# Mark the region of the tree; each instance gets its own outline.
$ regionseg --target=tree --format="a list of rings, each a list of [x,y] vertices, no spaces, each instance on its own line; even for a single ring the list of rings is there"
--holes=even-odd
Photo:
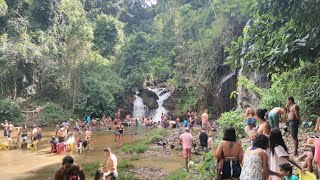
[[[94,49],[99,50],[100,54],[109,59],[113,59],[113,57],[117,55],[123,43],[124,39],[124,34],[123,30],[124,24],[119,21],[115,18],[109,15],[102,14],[97,17],[96,24],[94,31],[94,40],[93,38],[94,45]]]
[[[31,14],[31,17],[34,22],[38,24],[35,25],[36,28],[39,25],[42,29],[46,29],[53,25],[55,23],[57,23],[57,21],[60,15],[61,15],[60,8],[60,1],[62,0],[33,0],[31,6],[30,10]]]
[[[5,1],[6,0],[0,0],[0,16],[4,16],[6,14],[8,7]]]
[[[315,62],[320,54],[320,42],[318,25],[320,22],[320,17],[319,13],[320,8],[320,4],[318,0],[286,1],[264,1],[254,1],[248,10],[250,10],[251,22],[244,28],[243,33],[237,40],[232,42],[228,50],[229,56],[227,59],[227,63],[236,67],[243,66],[254,68],[263,69],[269,72],[277,72],[286,71],[299,66],[302,61],[307,62]]]

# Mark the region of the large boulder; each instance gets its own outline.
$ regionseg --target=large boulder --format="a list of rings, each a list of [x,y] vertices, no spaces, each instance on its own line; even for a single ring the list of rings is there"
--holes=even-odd
[[[150,90],[146,89],[143,89],[139,91],[138,96],[142,98],[143,102],[148,108],[149,109],[154,109],[158,108],[158,105],[157,100],[159,99],[156,93]]]
[[[232,97],[230,97],[231,93],[236,90],[237,86],[237,75],[236,71],[232,71],[227,67],[222,67],[224,68],[220,68],[220,72],[221,76],[220,75],[219,81],[213,91],[209,94],[208,99],[209,97],[209,107],[213,107],[212,108],[210,112],[211,116],[211,119],[218,119],[221,113],[229,111],[236,107],[236,98]]]

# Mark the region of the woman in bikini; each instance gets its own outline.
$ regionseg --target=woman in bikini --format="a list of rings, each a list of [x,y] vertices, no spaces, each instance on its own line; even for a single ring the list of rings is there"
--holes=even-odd
[[[224,132],[223,141],[220,142],[215,152],[215,156],[219,164],[221,163],[222,164],[222,168],[218,169],[217,175],[221,177],[221,179],[227,179],[238,180],[241,173],[241,167],[243,156],[243,151],[240,143],[238,142],[237,142],[235,129],[232,127],[227,127]]]

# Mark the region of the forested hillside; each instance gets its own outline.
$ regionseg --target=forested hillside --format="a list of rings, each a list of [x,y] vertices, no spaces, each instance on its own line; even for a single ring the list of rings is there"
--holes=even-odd
[[[114,113],[133,92],[135,88],[142,87],[145,81],[152,80],[163,82],[175,92],[175,113],[184,112],[190,108],[199,109],[206,107],[213,113],[219,113],[236,108],[237,84],[231,82],[239,80],[238,87],[244,87],[257,96],[262,107],[281,106],[288,95],[294,96],[302,106],[303,111],[311,115],[317,113],[320,103],[320,73],[319,69],[320,35],[320,0],[285,1],[265,0],[161,0],[155,1],[131,0],[0,0],[0,93],[1,97],[0,106],[1,119],[21,120],[20,108],[24,101],[41,105],[45,102],[54,102],[49,104],[48,111],[56,111],[60,114],[80,116],[91,114],[95,116]],[[271,83],[269,87],[260,87],[251,82],[252,73],[257,71],[266,75]],[[227,91],[223,87],[223,83],[232,76]],[[225,92],[221,99],[221,92]]]

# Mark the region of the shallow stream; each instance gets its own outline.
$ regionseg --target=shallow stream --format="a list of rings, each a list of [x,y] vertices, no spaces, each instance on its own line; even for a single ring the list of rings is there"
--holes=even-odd
[[[53,134],[54,136],[54,128],[44,128],[43,133],[44,137],[40,143],[38,150],[34,152],[23,149],[9,150],[0,151],[0,173],[2,177],[0,179],[9,180],[48,180],[53,179],[54,172],[60,165],[64,156],[68,154],[72,155],[75,159],[75,163],[81,164],[89,162],[100,161],[104,161],[104,154],[103,150],[105,146],[110,147],[113,152],[117,155],[117,151],[122,147],[115,142],[114,141],[114,135],[112,131],[108,131],[104,129],[98,129],[93,132],[90,150],[91,151],[80,154],[74,153],[76,152],[57,155],[56,153],[50,153],[50,145],[48,141]],[[161,168],[168,172],[175,170],[182,166],[182,157],[176,157],[176,155],[171,153],[170,155],[163,154],[164,158],[155,158],[151,157],[143,158],[137,161],[133,161],[136,167],[144,167]],[[125,135],[123,144],[130,143],[139,139],[145,131],[145,129],[141,127],[139,128],[133,127],[127,129],[129,134],[135,133],[138,135]],[[0,141],[1,143],[5,140],[3,136],[1,136]],[[15,133],[13,137],[17,137]],[[121,161],[121,157],[118,157]]]

